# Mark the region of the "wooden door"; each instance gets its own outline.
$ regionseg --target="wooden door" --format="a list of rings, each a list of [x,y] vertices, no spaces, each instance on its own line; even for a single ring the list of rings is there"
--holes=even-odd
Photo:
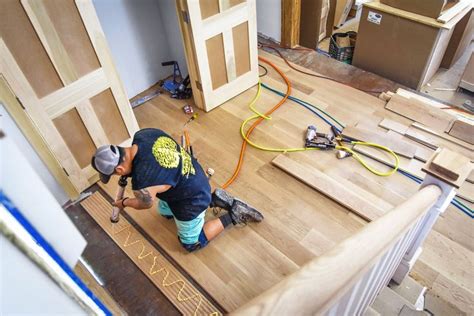
[[[256,17],[256,0],[177,0],[177,12],[183,37],[189,74],[193,91],[193,95],[196,105],[204,110],[209,111],[256,84],[258,80],[258,63]]]
[[[90,164],[91,158],[97,147],[106,144],[127,144],[138,129],[138,125],[130,106],[128,100],[113,64],[106,40],[91,0],[1,0],[0,5],[0,79],[5,82],[18,101],[5,104],[10,113],[15,111],[11,107],[20,105],[31,122],[56,160],[56,168],[65,173],[76,190],[80,192],[97,180],[97,175]],[[8,99],[4,96],[0,99]]]

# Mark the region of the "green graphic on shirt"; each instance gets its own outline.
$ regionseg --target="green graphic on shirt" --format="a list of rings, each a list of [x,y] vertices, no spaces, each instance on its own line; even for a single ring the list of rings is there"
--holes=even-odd
[[[187,152],[182,148],[181,149],[181,156],[183,160],[182,167],[182,174],[190,174],[190,173],[194,175],[195,174],[195,170],[193,165],[192,163],[192,159],[189,153]]]
[[[152,152],[155,158],[160,165],[161,166],[169,169],[178,167],[181,156],[182,160],[182,169],[181,171],[183,175],[188,174],[195,174],[195,170],[193,165],[191,156],[182,147],[179,153],[177,150],[177,146],[175,142],[171,139],[167,137],[161,136],[155,142],[152,148]]]

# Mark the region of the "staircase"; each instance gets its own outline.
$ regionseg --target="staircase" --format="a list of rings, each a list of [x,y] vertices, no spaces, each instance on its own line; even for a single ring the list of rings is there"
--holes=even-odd
[[[374,316],[378,315],[389,316],[405,316],[458,315],[466,315],[466,314],[442,299],[434,295],[428,290],[410,277],[406,277],[403,282],[399,285],[392,282],[385,288],[380,293],[372,305],[366,311],[364,316]]]

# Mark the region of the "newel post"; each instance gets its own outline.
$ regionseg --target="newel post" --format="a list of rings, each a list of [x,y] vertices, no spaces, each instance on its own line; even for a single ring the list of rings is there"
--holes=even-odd
[[[426,175],[419,189],[429,185],[437,185],[442,191],[441,195],[422,220],[421,224],[412,243],[409,247],[400,264],[392,278],[392,280],[399,284],[403,281],[415,264],[422,252],[422,246],[426,238],[440,215],[444,212],[451,202],[456,194],[455,189],[459,189],[460,185],[465,181],[472,169],[472,165],[467,157],[444,148],[439,148],[422,168]]]

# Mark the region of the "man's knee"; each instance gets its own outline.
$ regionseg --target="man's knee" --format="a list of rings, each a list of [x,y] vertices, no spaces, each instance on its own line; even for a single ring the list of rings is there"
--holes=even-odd
[[[184,249],[190,253],[198,250],[205,247],[209,242],[206,236],[205,235],[204,230],[201,230],[197,242],[191,244],[189,243],[183,243],[180,238],[180,242]]]

